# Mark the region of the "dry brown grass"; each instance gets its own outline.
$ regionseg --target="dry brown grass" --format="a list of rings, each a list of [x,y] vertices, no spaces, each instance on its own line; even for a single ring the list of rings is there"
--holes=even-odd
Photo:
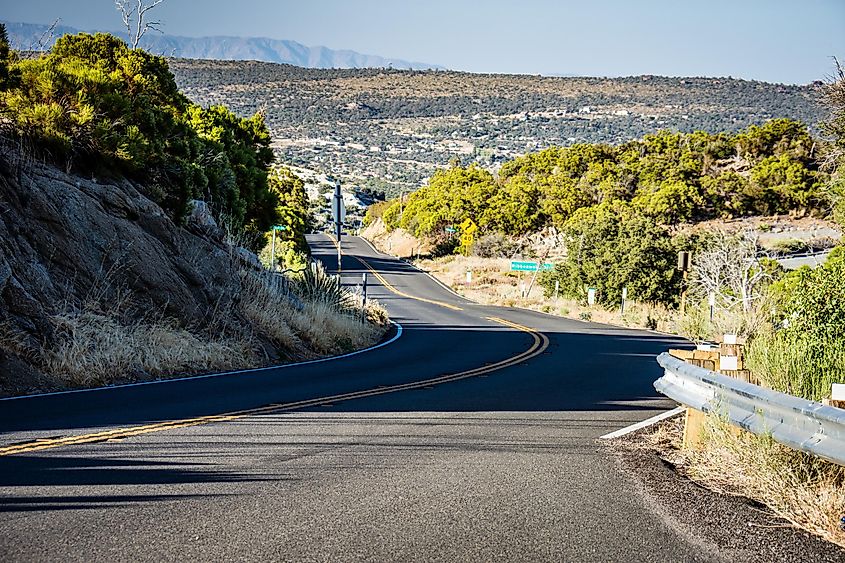
[[[249,341],[235,338],[214,338],[181,328],[173,321],[162,320],[156,321],[142,320],[127,324],[114,317],[95,312],[83,311],[59,314],[52,317],[58,336],[55,343],[44,348],[40,354],[40,362],[45,371],[67,384],[74,386],[87,386],[108,384],[120,378],[149,379],[166,375],[242,368],[254,365],[257,359]]]
[[[241,272],[242,290],[240,305],[241,312],[260,332],[266,335],[291,357],[313,357],[319,355],[342,353],[372,345],[378,341],[387,330],[386,312],[376,302],[368,301],[367,314],[368,323],[362,320],[359,305],[350,311],[339,311],[329,303],[322,300],[300,300],[293,297],[275,276],[261,272]]]
[[[574,300],[562,298],[545,298],[543,289],[535,282],[528,296],[522,297],[522,285],[527,289],[531,281],[531,273],[509,272],[510,263],[509,259],[452,255],[432,260],[419,260],[416,264],[462,295],[482,304],[522,307],[564,317],[620,326],[650,328],[669,333],[676,333],[677,313],[666,308],[628,301],[623,315],[619,309],[609,310],[597,305],[591,307]],[[466,271],[472,271],[472,283],[466,284]]]
[[[845,532],[839,528],[840,519],[845,513],[845,467],[830,463],[814,456],[793,450],[776,442],[768,436],[758,436],[739,430],[717,416],[711,415],[707,419],[700,446],[696,449],[682,449],[683,418],[679,417],[659,425],[651,432],[644,435],[645,446],[655,451],[689,477],[710,489],[722,493],[751,498],[768,506],[774,513],[798,527],[807,530],[845,548]]]
[[[71,307],[50,317],[56,333],[52,341],[35,349],[7,324],[0,325],[0,349],[25,358],[63,386],[88,387],[127,381],[149,380],[169,376],[254,367],[262,363],[255,336],[260,336],[271,342],[291,359],[311,358],[364,348],[377,342],[387,330],[389,323],[386,312],[376,301],[369,301],[362,315],[359,297],[352,313],[339,311],[323,300],[298,300],[288,291],[287,286],[278,276],[256,271],[241,271],[242,288],[238,311],[226,311],[229,329],[194,330],[183,327],[175,320],[153,315],[141,317],[130,313],[131,296],[124,296],[119,304],[109,308],[99,303],[89,302],[79,310]]]

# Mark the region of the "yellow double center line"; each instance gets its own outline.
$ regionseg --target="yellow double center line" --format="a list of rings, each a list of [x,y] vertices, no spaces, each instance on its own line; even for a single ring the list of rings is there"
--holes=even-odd
[[[383,286],[396,295],[410,299],[435,305],[457,311],[463,311],[461,307],[441,301],[433,300],[408,294],[396,288],[390,283],[364,259],[357,256],[352,256],[372,273]],[[340,251],[342,251],[336,239],[329,235],[330,239],[338,249]]]
[[[500,318],[488,317],[488,320],[528,333],[533,337],[533,343],[529,348],[520,354],[492,364],[456,373],[414,382],[380,387],[354,392],[327,396],[283,404],[276,404],[217,415],[205,416],[116,429],[82,435],[59,438],[42,439],[0,448],[0,456],[32,452],[67,446],[97,443],[123,439],[150,433],[206,424],[231,421],[252,415],[276,413],[397,392],[423,388],[483,375],[513,366],[541,354],[549,346],[549,340],[546,335],[529,328]]]

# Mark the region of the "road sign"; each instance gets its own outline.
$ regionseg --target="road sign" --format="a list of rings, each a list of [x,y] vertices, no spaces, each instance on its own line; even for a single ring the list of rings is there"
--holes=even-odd
[[[533,272],[538,270],[538,262],[516,261],[511,261],[511,271],[524,271]],[[551,263],[543,263],[541,269],[544,271],[551,271],[555,266]]]
[[[472,219],[468,218],[461,223],[460,227],[461,231],[465,234],[471,234],[475,232],[478,228]]]
[[[474,238],[472,232],[466,232],[461,235],[460,239],[464,254],[468,255],[474,241]]]
[[[331,211],[332,215],[332,219],[335,224],[341,224],[345,222],[346,216],[346,211],[344,201],[342,197],[334,197],[332,200]]]
[[[588,288],[587,293],[587,301],[589,306],[591,306],[595,305],[596,301],[596,295],[597,291],[596,288]]]
[[[284,231],[288,229],[288,227],[283,225],[277,225],[273,226],[273,228],[274,231]]]
[[[454,227],[448,226],[445,228],[445,232],[452,234],[458,231],[457,230]]]

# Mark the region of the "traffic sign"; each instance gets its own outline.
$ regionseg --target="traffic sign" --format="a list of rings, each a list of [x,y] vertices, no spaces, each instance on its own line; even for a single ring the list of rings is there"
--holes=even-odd
[[[273,226],[273,228],[274,231],[284,231],[288,229],[288,227],[283,225],[277,225]]]
[[[339,197],[339,192],[332,200],[331,209],[332,217],[334,224],[344,224],[346,217],[346,210],[344,201],[342,197]]]
[[[462,222],[460,226],[461,230],[464,234],[471,234],[475,232],[478,228],[472,219],[468,218]]]
[[[533,272],[538,270],[538,262],[516,261],[511,261],[511,271],[524,271]],[[541,269],[544,271],[551,271],[555,266],[551,263],[543,263]]]
[[[448,226],[445,229],[446,232],[452,234],[450,233],[454,233],[457,231],[454,227]]]

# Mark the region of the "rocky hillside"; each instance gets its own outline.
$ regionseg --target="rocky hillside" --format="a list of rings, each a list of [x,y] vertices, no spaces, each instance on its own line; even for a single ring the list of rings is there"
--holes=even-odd
[[[0,395],[150,379],[164,376],[250,366],[335,353],[372,343],[384,332],[386,320],[373,304],[368,312],[373,321],[362,325],[360,309],[331,313],[324,305],[314,306],[296,291],[296,281],[285,282],[262,269],[254,255],[231,244],[199,204],[185,226],[178,225],[144,193],[144,188],[127,180],[73,176],[49,165],[34,161],[5,145],[0,162]]]
[[[341,176],[346,180],[395,195],[401,190],[415,189],[439,167],[446,167],[454,159],[495,169],[504,160],[552,146],[564,146],[580,142],[622,143],[662,129],[684,132],[733,132],[775,118],[792,118],[814,127],[826,115],[818,101],[820,84],[802,86],[775,84],[727,78],[678,78],[650,76],[619,78],[552,77],[374,69],[322,70],[247,61],[202,61],[170,60],[170,66],[181,89],[198,104],[225,104],[242,116],[263,108],[274,139],[274,147],[283,162]]]

